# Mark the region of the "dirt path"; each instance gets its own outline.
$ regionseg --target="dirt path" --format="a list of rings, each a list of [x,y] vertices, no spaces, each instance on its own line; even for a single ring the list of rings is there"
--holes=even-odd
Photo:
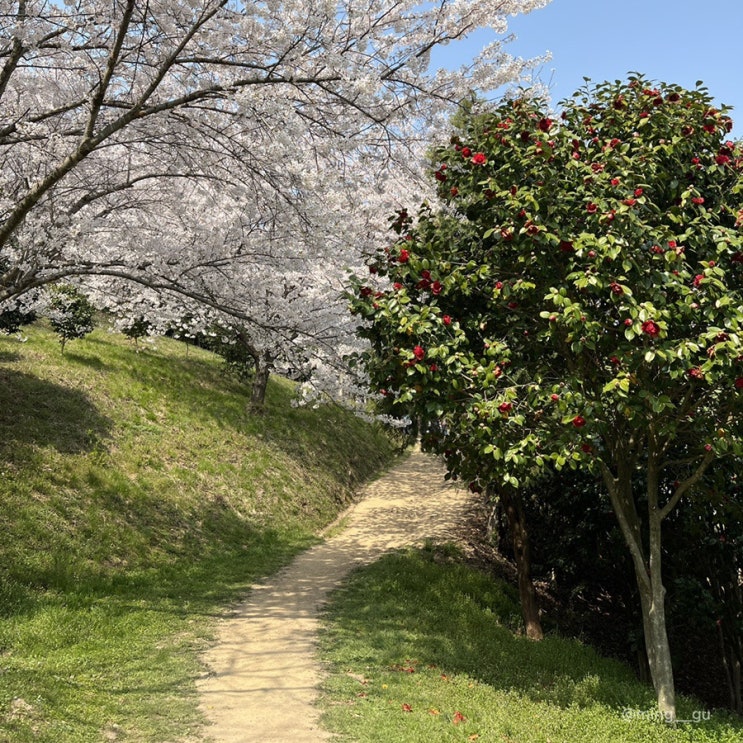
[[[301,555],[267,582],[254,587],[247,601],[220,624],[217,644],[204,657],[211,674],[199,683],[201,708],[211,723],[205,732],[219,743],[314,743],[332,738],[318,727],[319,711],[314,707],[321,670],[315,654],[319,607],[354,567],[370,562],[389,550],[420,543],[429,538],[439,542],[454,540],[473,501],[466,491],[444,483],[442,466],[427,456],[416,452],[364,491],[364,498],[343,515],[342,531]]]

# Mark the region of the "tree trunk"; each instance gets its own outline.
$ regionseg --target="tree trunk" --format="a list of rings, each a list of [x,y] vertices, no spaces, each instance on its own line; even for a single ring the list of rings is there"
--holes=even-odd
[[[512,539],[517,570],[519,594],[522,613],[525,625],[527,637],[534,640],[540,640],[544,637],[539,616],[539,611],[536,592],[531,575],[531,556],[529,536],[526,526],[526,519],[522,501],[518,493],[504,488],[498,492],[506,514]]]
[[[667,633],[665,615],[665,589],[659,576],[652,568],[645,574],[650,578],[649,586],[639,580],[644,636],[651,679],[656,693],[659,711],[667,723],[672,723],[676,721],[675,698],[675,691],[670,648]]]
[[[253,344],[251,337],[244,327],[235,327],[234,331],[238,340],[253,360],[254,372],[251,388],[250,408],[252,412],[260,414],[264,411],[265,399],[269,377],[274,363],[274,358],[268,350],[261,350]]]
[[[262,413],[264,408],[266,392],[271,368],[270,363],[263,359],[256,359],[255,371],[252,383],[250,405],[251,409],[255,412]]]
[[[667,634],[665,612],[665,589],[662,582],[661,559],[661,530],[662,518],[658,503],[658,470],[650,463],[647,474],[648,515],[647,552],[641,536],[642,526],[636,507],[632,490],[631,467],[622,467],[616,479],[608,469],[602,471],[608,488],[613,508],[632,559],[640,595],[644,636],[650,674],[657,698],[659,711],[667,723],[676,723],[675,694],[670,648]]]

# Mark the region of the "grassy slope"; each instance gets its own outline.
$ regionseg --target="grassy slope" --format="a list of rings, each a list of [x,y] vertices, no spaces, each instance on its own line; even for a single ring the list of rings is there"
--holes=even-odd
[[[390,442],[379,432],[330,405],[313,410],[291,408],[291,384],[276,379],[269,388],[266,416],[248,414],[246,389],[222,375],[220,362],[210,354],[164,339],[138,354],[125,338],[98,330],[86,340],[72,342],[62,357],[54,335],[39,326],[27,331],[28,341],[0,337],[0,741],[154,741],[201,740],[192,683],[201,670],[196,659],[214,613],[258,577],[272,571],[314,540],[314,534],[346,505],[353,488],[391,460]]]
[[[325,724],[344,739],[367,743],[423,743],[451,741],[491,741],[501,743],[730,743],[743,741],[743,723],[722,712],[710,713],[689,699],[679,701],[679,718],[693,720],[673,730],[655,718],[655,698],[651,688],[640,684],[625,665],[600,657],[591,647],[553,636],[537,644],[512,631],[521,625],[516,591],[463,564],[443,550],[427,550],[393,555],[355,573],[347,587],[336,593],[328,611],[322,645],[331,673],[325,685]]]

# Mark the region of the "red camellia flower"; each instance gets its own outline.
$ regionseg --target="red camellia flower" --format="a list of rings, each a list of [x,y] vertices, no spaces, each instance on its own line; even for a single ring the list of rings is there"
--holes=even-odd
[[[623,200],[623,204],[629,206],[633,206],[637,203],[635,198],[628,198]]]
[[[618,186],[620,183],[620,179],[615,177],[616,178],[612,178],[610,182],[612,186]]]
[[[578,415],[577,414],[572,421],[573,425],[577,428],[583,427],[586,423],[586,421],[582,416]]]
[[[656,337],[659,335],[660,329],[658,325],[652,320],[649,320],[642,323],[642,331],[652,337]]]
[[[452,321],[452,319],[449,315],[445,314],[442,318],[442,321],[445,326],[450,326]]]
[[[506,414],[512,410],[513,406],[513,404],[509,402],[503,402],[498,406],[498,410],[503,414]]]
[[[688,370],[688,374],[691,378],[700,380],[704,379],[704,375],[701,369],[695,367]]]
[[[404,263],[408,262],[409,258],[409,253],[406,249],[402,249],[399,254],[398,259],[399,263]]]
[[[581,450],[585,453],[591,453],[592,449],[591,445],[587,443],[583,443],[581,446]]]
[[[360,292],[359,292],[362,297],[367,297],[371,295],[373,290],[369,287],[365,286],[360,288]]]
[[[554,122],[548,118],[542,118],[537,125],[539,129],[544,132],[548,132]]]
[[[705,200],[704,199],[703,197],[693,197],[692,200],[693,203],[699,205],[703,204]]]
[[[596,204],[592,202],[591,202],[586,205],[586,209],[590,214],[596,213],[598,208]]]
[[[416,345],[413,350],[413,353],[417,361],[422,361],[425,356],[425,349],[418,345]]]
[[[699,287],[704,279],[705,278],[703,274],[697,274],[694,278],[692,283],[694,287]]]
[[[469,158],[472,154],[472,150],[468,147],[463,147],[461,151],[461,153],[464,158]]]
[[[551,393],[550,399],[554,402],[559,400],[559,395],[555,393],[553,393],[552,395]]]
[[[735,380],[734,385],[735,389],[743,389],[743,377],[740,377]]]
[[[639,197],[638,198],[643,195],[643,189],[641,188],[636,188],[634,192],[635,197]]]
[[[653,245],[650,249],[651,252],[655,254],[664,254],[664,249],[658,245]]]
[[[459,192],[457,188],[456,187],[452,187],[450,190],[450,193],[452,197],[456,197],[457,196]]]
[[[472,163],[476,165],[484,165],[487,161],[486,155],[481,152],[477,152],[472,158]]]
[[[437,180],[441,182],[446,182],[447,178],[446,174],[438,170],[434,173],[434,176]]]
[[[624,321],[624,325],[628,327],[632,325],[633,324],[633,320],[630,318],[626,318]]]
[[[438,281],[434,281],[431,286],[431,290],[432,294],[436,295],[440,294],[442,290],[442,286],[440,282]]]
[[[566,240],[561,240],[559,244],[559,248],[561,252],[573,252],[573,242]]]
[[[621,295],[625,292],[622,286],[616,282],[612,282],[610,285],[610,288],[613,294],[617,295]]]
[[[730,161],[730,157],[725,154],[718,154],[715,159],[716,163],[721,166],[727,165]]]
[[[432,364],[428,367],[431,372],[435,372],[438,371],[438,367],[436,364]]]
[[[396,281],[393,285],[393,287],[394,289],[399,291],[400,290],[404,287],[403,286],[401,283],[397,282]]]
[[[616,356],[611,356],[609,360],[612,365],[620,365],[621,363],[620,359]]]

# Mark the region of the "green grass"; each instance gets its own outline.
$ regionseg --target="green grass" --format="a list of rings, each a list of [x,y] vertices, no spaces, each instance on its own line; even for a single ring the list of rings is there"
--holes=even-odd
[[[393,448],[385,434],[331,405],[312,410],[291,407],[292,384],[278,378],[269,385],[266,415],[250,414],[248,390],[223,374],[221,362],[211,354],[162,338],[138,354],[124,337],[102,331],[70,344],[62,356],[55,334],[40,326],[26,330],[27,342],[0,337],[0,741],[24,742],[165,741],[204,740],[195,698],[195,679],[204,671],[197,660],[221,607],[235,599],[256,579],[273,571],[315,540],[317,532],[336,517],[358,485],[392,460]]]
[[[657,743],[743,741],[743,723],[722,712],[708,713],[691,699],[679,701],[679,718],[700,720],[673,729],[654,719],[655,700],[652,689],[638,683],[630,669],[618,662],[600,657],[593,649],[573,640],[552,636],[536,644],[518,633],[520,622],[517,596],[512,588],[462,564],[451,550],[431,549],[392,555],[354,573],[347,586],[335,594],[326,614],[321,650],[331,672],[324,688],[324,724],[346,741],[386,743],[421,743],[474,740],[503,743]]]

